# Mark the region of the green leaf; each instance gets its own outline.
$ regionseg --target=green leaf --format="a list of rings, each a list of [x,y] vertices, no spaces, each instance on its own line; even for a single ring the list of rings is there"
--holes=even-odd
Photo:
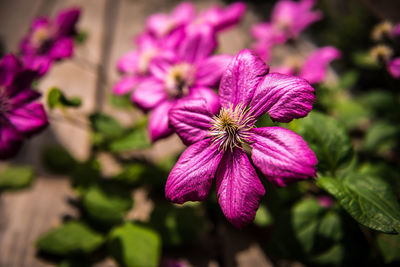
[[[377,245],[384,259],[384,262],[388,264],[389,263],[396,261],[400,261],[400,235],[399,235],[378,234],[376,238]]]
[[[105,114],[99,113],[95,113],[90,116],[90,120],[92,124],[92,128],[94,132],[101,134],[104,138],[109,139],[117,138],[123,135],[125,131],[121,124],[116,120],[110,116]]]
[[[7,166],[6,168],[0,171],[0,191],[9,190],[16,190],[25,188],[31,185],[32,182],[34,177],[34,172],[32,168],[28,166]]]
[[[256,213],[256,215],[254,221],[255,224],[261,227],[265,227],[270,226],[273,222],[273,218],[265,204],[260,204],[260,205]]]
[[[151,145],[147,132],[147,130],[143,127],[137,127],[139,128],[134,128],[131,132],[121,138],[114,141],[110,143],[109,147],[112,152],[121,152],[140,149],[149,148]]]
[[[125,224],[112,230],[109,236],[110,241],[109,248],[110,253],[121,266],[132,267],[144,267],[142,266],[150,267],[159,265],[161,250],[161,238],[156,232],[148,228],[131,223],[125,223]]]
[[[77,43],[79,44],[83,44],[85,42],[89,35],[87,31],[79,31],[74,38]]]
[[[99,234],[95,232],[84,224],[77,221],[72,222],[68,222],[55,229],[51,230],[40,237],[39,238],[36,243],[37,248],[42,251],[51,254],[57,255],[64,256],[72,254],[91,253],[102,245],[105,239]]]
[[[396,146],[398,138],[397,137],[398,133],[400,132],[398,126],[392,123],[384,121],[379,121],[374,123],[373,123],[367,132],[363,144],[363,148],[367,151],[371,152],[376,151],[379,153],[383,153],[390,150]]]
[[[55,173],[60,174],[66,174],[70,173],[77,163],[77,162],[69,153],[66,149],[60,146],[49,146],[45,148],[44,148],[41,154],[42,161],[47,169]]]
[[[359,78],[359,72],[354,70],[346,72],[344,75],[342,75],[338,82],[337,87],[341,89],[350,89],[354,87],[357,82]]]
[[[378,69],[380,66],[379,62],[374,59],[368,52],[367,52],[360,51],[353,54],[353,62],[360,67],[370,69]]]
[[[99,162],[95,160],[90,160],[83,163],[78,163],[72,171],[71,180],[72,185],[79,193],[83,193],[86,189],[97,183],[101,177],[101,166]]]
[[[79,98],[75,97],[71,98],[67,98],[59,88],[55,87],[54,87],[49,90],[49,91],[47,95],[47,103],[50,109],[53,109],[58,106],[61,107],[80,107],[81,105],[81,101]]]
[[[317,179],[317,185],[321,187],[335,197],[343,208],[358,222],[372,229],[388,233],[395,233],[400,231],[400,207],[390,185],[380,179],[371,176],[358,174],[355,173],[342,179],[338,179],[327,177],[321,177]]]
[[[129,191],[119,189],[108,186],[107,188],[101,188],[98,186],[94,186],[88,189],[83,196],[83,206],[88,216],[93,220],[104,225],[110,225],[117,224],[122,222],[125,214],[132,206],[133,202]]]
[[[111,94],[110,97],[110,102],[112,106],[116,108],[127,109],[132,109],[133,107],[129,94],[121,96],[116,96],[118,95]]]
[[[318,171],[325,173],[327,172],[334,176],[338,170],[338,169],[348,167],[353,156],[352,144],[345,130],[332,118],[317,112],[312,112],[305,118],[293,121],[290,125],[291,128],[305,139],[310,147],[315,153],[318,159]]]
[[[151,167],[144,164],[138,163],[134,163],[136,164],[132,164],[125,166],[125,168],[114,178],[117,180],[132,185],[138,184],[138,182],[148,174],[148,169]]]
[[[334,115],[337,117],[340,124],[347,129],[352,129],[363,124],[368,121],[370,114],[369,110],[362,105],[352,100],[342,100],[335,103],[334,110]]]

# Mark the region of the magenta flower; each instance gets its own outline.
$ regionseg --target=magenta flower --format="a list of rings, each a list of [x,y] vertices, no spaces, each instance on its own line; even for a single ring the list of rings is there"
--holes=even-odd
[[[400,23],[396,24],[393,28],[391,33],[392,37],[396,37],[395,38],[399,36],[400,36]]]
[[[39,93],[31,89],[31,83],[38,73],[28,70],[23,70],[20,65],[17,59],[14,55],[8,54],[0,62],[0,159],[5,159],[14,156],[21,145],[24,138],[29,137],[42,130],[46,127],[48,123],[46,114],[41,103],[33,101],[41,95]]]
[[[39,72],[40,76],[47,72],[51,64],[54,60],[58,60],[72,56],[74,47],[73,38],[77,33],[75,27],[80,15],[80,9],[76,8],[72,8],[70,9],[62,10],[53,21],[45,17],[40,17],[34,20],[29,33],[22,41],[20,45],[20,50],[23,63],[25,67]]]
[[[253,220],[261,198],[266,192],[246,154],[245,149],[246,144],[252,148],[251,157],[254,164],[270,182],[278,186],[284,186],[295,181],[315,176],[315,167],[317,160],[314,153],[300,136],[285,128],[275,127],[255,128],[254,122],[267,111],[273,120],[281,122],[288,122],[295,118],[305,117],[311,109],[315,99],[314,90],[305,79],[276,73],[268,74],[268,68],[261,59],[248,50],[242,50],[236,56],[224,72],[220,85],[219,96],[222,107],[218,115],[207,107],[203,99],[194,99],[176,104],[169,112],[171,125],[188,147],[178,161],[168,177],[165,190],[167,199],[176,203],[183,203],[187,201],[201,201],[206,198],[215,177],[219,205],[227,219],[235,226],[240,228]]]
[[[162,59],[154,60],[150,65],[150,77],[140,82],[137,87],[132,96],[133,102],[145,111],[151,110],[149,122],[149,131],[152,142],[167,136],[173,133],[169,126],[168,111],[180,101],[187,101],[192,98],[197,98],[201,97],[206,99],[211,110],[215,110],[219,109],[218,95],[210,88],[218,84],[223,71],[233,57],[226,55],[221,55],[211,56],[216,46],[216,42],[215,35],[212,28],[206,25],[201,25],[189,33],[178,49],[176,56],[173,60]]]
[[[326,75],[326,70],[328,66],[332,61],[341,57],[341,52],[336,48],[331,46],[327,46],[316,50],[307,57],[303,64],[297,60],[289,60],[285,66],[273,68],[270,72],[275,72],[283,74],[291,75],[295,75],[307,80],[311,84],[319,83],[323,81]]]
[[[400,57],[398,57],[393,59],[388,62],[387,67],[389,72],[394,78],[399,79],[400,77]]]
[[[275,6],[272,12],[270,22],[255,24],[252,28],[251,32],[256,41],[253,47],[256,52],[267,62],[270,48],[275,45],[284,43],[289,39],[298,37],[300,33],[313,23],[321,19],[322,17],[322,13],[318,11],[311,11],[311,8],[315,5],[315,0],[301,0],[297,2],[289,0],[280,0]]]

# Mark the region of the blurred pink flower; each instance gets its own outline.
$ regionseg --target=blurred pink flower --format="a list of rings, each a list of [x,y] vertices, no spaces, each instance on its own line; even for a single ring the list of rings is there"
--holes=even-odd
[[[29,32],[20,44],[20,50],[22,61],[25,67],[37,71],[41,75],[45,74],[54,60],[58,60],[72,56],[74,48],[74,37],[77,33],[76,28],[76,24],[80,15],[80,8],[71,8],[60,11],[55,19],[51,20],[46,17],[40,17],[35,19],[32,24]]]
[[[149,130],[151,140],[156,141],[173,133],[169,126],[168,111],[180,101],[186,101],[193,98],[204,98],[212,110],[217,110],[219,107],[218,95],[210,88],[219,84],[222,73],[232,58],[230,55],[219,55],[211,56],[216,47],[216,38],[213,29],[208,25],[204,24],[192,29],[187,35],[177,50],[174,58],[158,58],[150,63],[149,69],[150,75],[139,82],[136,89],[132,95],[133,102],[145,111],[150,111]]]
[[[332,198],[328,196],[319,196],[318,199],[318,203],[323,207],[328,208],[332,206],[334,202]]]
[[[322,13],[318,11],[311,11],[311,9],[315,3],[315,0],[301,0],[297,2],[289,0],[280,0],[275,6],[271,14],[271,18],[270,22],[259,23],[254,25],[251,30],[252,35],[256,40],[253,48],[267,63],[269,59],[269,50],[275,45],[284,43],[289,39],[298,37],[300,33],[304,30],[311,24],[321,19],[322,17]]]
[[[34,100],[41,96],[38,92],[31,89],[31,83],[37,76],[36,72],[29,70],[24,70],[14,55],[9,54],[0,59],[0,159],[6,159],[15,155],[18,151],[24,139],[33,135],[44,129],[48,124],[46,113],[42,105]]]
[[[285,186],[290,183],[315,175],[316,156],[301,137],[288,129],[276,127],[255,128],[254,122],[267,111],[273,120],[289,123],[292,119],[306,116],[311,109],[315,99],[314,90],[307,81],[300,78],[274,73],[268,75],[268,68],[260,58],[248,50],[242,50],[235,57],[224,72],[220,85],[219,96],[222,108],[217,116],[217,110],[211,110],[203,99],[193,99],[180,102],[171,108],[169,116],[171,125],[185,144],[189,145],[172,170],[168,178],[165,190],[167,199],[176,203],[205,200],[215,177],[218,201],[225,216],[234,226],[241,228],[253,220],[261,198],[264,194],[265,190],[246,154],[244,144],[248,145],[252,148],[251,157],[254,163],[269,181],[278,186]]]
[[[313,84],[318,83],[323,81],[326,75],[326,71],[327,67],[332,61],[341,57],[341,52],[333,46],[326,46],[318,49],[312,52],[306,59],[303,63],[300,63],[295,60],[291,62],[284,66],[272,68],[270,72],[275,72],[290,75],[295,75],[307,80],[309,83]]]
[[[389,61],[387,67],[389,72],[394,78],[399,79],[400,77],[400,56]]]

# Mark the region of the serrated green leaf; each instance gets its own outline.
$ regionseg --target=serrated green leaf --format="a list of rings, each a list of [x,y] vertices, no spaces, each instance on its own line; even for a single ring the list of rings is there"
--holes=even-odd
[[[344,128],[340,125],[332,118],[318,112],[311,112],[307,117],[293,122],[290,125],[291,128],[305,139],[310,147],[315,153],[318,159],[318,171],[324,173],[329,173],[334,176],[338,169],[348,167],[353,156],[352,144]]]
[[[101,188],[98,186],[93,186],[86,191],[83,196],[83,207],[90,219],[104,225],[111,225],[121,223],[123,219],[125,214],[132,206],[133,202],[129,191],[122,190],[118,188]]]
[[[100,247],[104,243],[104,238],[99,234],[94,231],[84,224],[77,221],[68,222],[44,234],[38,239],[36,243],[36,247],[40,250],[47,253],[57,255],[64,256],[73,254],[90,253]]]
[[[390,263],[396,261],[400,261],[400,235],[399,235],[378,234],[376,238],[376,241],[379,249],[384,259],[385,263]]]
[[[34,177],[34,172],[32,168],[28,166],[7,166],[6,168],[0,171],[0,191],[9,190],[16,190],[25,188],[31,185],[32,182]]]
[[[66,174],[70,173],[77,163],[77,162],[69,153],[66,149],[60,146],[49,146],[45,148],[42,151],[41,155],[42,161],[47,169],[55,173],[62,174]]]
[[[128,134],[119,139],[116,140],[110,143],[109,148],[112,152],[122,152],[132,150],[142,149],[150,147],[151,145],[147,132],[145,128],[139,127],[141,128],[135,128]]]
[[[142,266],[150,267],[159,265],[161,250],[161,238],[156,232],[148,228],[131,223],[125,223],[125,224],[112,230],[109,236],[110,241],[109,246],[109,252],[121,266],[132,267],[144,267]]]
[[[317,179],[317,185],[321,187],[334,196],[345,210],[358,222],[372,229],[388,233],[395,233],[400,231],[400,207],[395,196],[392,191],[390,185],[380,179],[366,175],[354,174],[342,179],[337,179],[329,177],[321,177]]]

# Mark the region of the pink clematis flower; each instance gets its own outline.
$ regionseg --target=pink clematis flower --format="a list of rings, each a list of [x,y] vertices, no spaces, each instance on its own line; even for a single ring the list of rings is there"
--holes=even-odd
[[[216,46],[216,42],[215,35],[212,28],[207,25],[202,25],[190,32],[184,40],[176,53],[176,57],[172,60],[161,59],[153,61],[150,65],[150,77],[140,82],[132,95],[133,102],[145,111],[151,111],[149,121],[149,131],[152,142],[174,133],[169,126],[168,111],[180,101],[187,101],[192,98],[197,98],[201,97],[207,100],[211,110],[215,110],[219,109],[219,105],[218,96],[210,87],[218,85],[223,71],[232,58],[230,55],[219,55],[211,56]]]
[[[399,79],[400,77],[400,57],[398,57],[393,59],[388,62],[387,67],[389,72],[394,78]]]
[[[245,143],[252,148],[251,157],[254,164],[270,182],[278,186],[284,186],[293,182],[315,176],[316,156],[301,136],[285,128],[275,127],[255,128],[254,122],[267,111],[273,120],[281,122],[288,122],[295,118],[305,117],[311,109],[315,98],[314,90],[305,79],[276,73],[268,74],[268,68],[260,58],[248,50],[242,50],[235,57],[225,71],[220,83],[219,96],[222,107],[218,114],[209,109],[203,99],[194,99],[176,104],[169,112],[171,125],[188,147],[172,170],[166,183],[165,191],[167,199],[176,203],[205,200],[215,177],[219,205],[227,219],[236,227],[241,228],[253,220],[261,198],[264,194],[265,190],[245,151]]]
[[[53,61],[71,57],[74,49],[73,37],[77,34],[76,28],[75,27],[80,15],[80,9],[76,8],[72,8],[70,9],[62,10],[53,21],[45,17],[40,17],[34,20],[29,33],[22,41],[20,45],[20,51],[24,67],[37,71],[41,75],[45,74]]]
[[[311,9],[315,3],[315,0],[301,0],[297,2],[289,0],[280,0],[275,6],[271,15],[271,21],[257,24],[253,26],[251,31],[252,35],[256,40],[256,42],[253,47],[256,52],[266,61],[268,61],[270,48],[275,45],[284,43],[289,39],[298,37],[300,33],[313,23],[321,19],[322,17],[322,13],[318,11],[311,11]]]
[[[33,101],[41,95],[39,93],[31,89],[31,83],[38,73],[28,70],[23,70],[15,55],[8,54],[0,62],[0,159],[6,159],[15,155],[21,145],[24,138],[29,137],[42,130],[48,125],[47,116],[41,103]]]
[[[303,64],[297,60],[288,61],[288,64],[284,66],[273,68],[270,72],[275,72],[283,74],[291,75],[295,75],[307,80],[311,84],[319,83],[323,81],[326,75],[326,71],[327,67],[332,61],[341,57],[341,52],[336,48],[331,46],[327,46],[316,50],[307,57]]]

